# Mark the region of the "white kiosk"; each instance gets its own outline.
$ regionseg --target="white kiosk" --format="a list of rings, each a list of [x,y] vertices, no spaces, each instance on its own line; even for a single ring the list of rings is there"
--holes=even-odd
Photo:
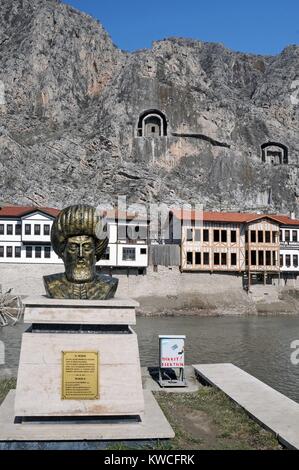
[[[186,335],[159,335],[159,383],[161,387],[187,387],[184,370],[185,341]]]

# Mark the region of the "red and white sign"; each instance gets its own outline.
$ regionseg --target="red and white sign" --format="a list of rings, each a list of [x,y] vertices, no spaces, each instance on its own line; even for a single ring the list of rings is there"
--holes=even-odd
[[[180,335],[180,336],[171,335],[165,336],[167,335],[159,335],[160,349],[160,368],[184,368],[184,344],[185,336]]]

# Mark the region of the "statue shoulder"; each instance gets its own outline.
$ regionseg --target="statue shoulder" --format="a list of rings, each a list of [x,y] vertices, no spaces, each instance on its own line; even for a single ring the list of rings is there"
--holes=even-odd
[[[97,273],[96,276],[96,284],[98,285],[99,289],[99,290],[103,292],[103,296],[102,298],[108,299],[114,297],[114,295],[117,289],[119,280],[118,279],[108,275],[104,274]]]
[[[46,292],[49,297],[54,298],[58,296],[60,292],[62,293],[65,289],[66,283],[67,285],[67,280],[64,273],[58,273],[56,274],[49,275],[43,277],[44,284]]]
[[[118,279],[106,274],[98,273],[96,275],[96,280],[102,282],[110,284],[114,284],[117,283],[118,285]]]

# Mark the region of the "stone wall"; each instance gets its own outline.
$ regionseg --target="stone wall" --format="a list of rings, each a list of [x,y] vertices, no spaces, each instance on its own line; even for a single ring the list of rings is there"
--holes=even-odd
[[[247,297],[242,288],[242,277],[238,275],[198,273],[181,273],[178,267],[167,268],[159,266],[156,273],[152,267],[148,268],[146,274],[138,274],[138,270],[119,270],[111,273],[120,280],[117,293],[117,297],[129,297],[139,300],[142,313],[155,313],[183,309],[203,309],[208,310],[217,308],[234,307],[238,305],[248,305]],[[13,292],[20,295],[39,295],[44,294],[42,276],[61,271],[62,267],[55,265],[19,265],[2,263],[0,267],[0,283],[4,289],[13,288]]]
[[[223,293],[229,290],[242,288],[242,277],[237,275],[198,273],[181,273],[178,267],[167,268],[159,266],[156,273],[152,267],[147,269],[146,274],[140,275],[136,269],[114,271],[111,274],[119,279],[118,296],[121,297],[129,296],[134,298],[145,296],[157,296],[176,295],[183,292],[188,293],[196,292],[197,293]],[[0,283],[4,289],[13,288],[15,293],[21,295],[41,295],[44,291],[42,276],[64,271],[63,267],[56,265],[34,265],[24,264],[2,263],[0,266]]]
[[[242,275],[223,273],[181,273],[178,267],[171,268],[159,266],[157,272],[150,266],[144,275],[138,273],[138,269],[106,271],[119,279],[119,286],[117,292],[117,297],[130,297],[139,301],[140,305],[138,313],[149,315],[155,314],[182,315],[191,313],[214,314],[298,313],[299,308],[299,278],[288,280],[287,284],[281,281],[280,285],[252,286],[248,296],[242,288]],[[13,293],[24,296],[45,294],[42,277],[62,270],[62,266],[52,265],[23,265],[0,263],[0,280],[3,290],[13,288]]]

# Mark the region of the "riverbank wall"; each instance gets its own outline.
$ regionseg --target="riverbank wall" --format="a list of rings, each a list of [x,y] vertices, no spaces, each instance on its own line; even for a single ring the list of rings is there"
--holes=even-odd
[[[242,283],[242,274],[190,272],[182,272],[176,267],[170,268],[160,266],[156,269],[149,267],[144,274],[139,274],[137,270],[119,270],[107,271],[120,280],[116,297],[130,297],[140,302],[139,314],[148,315],[173,315],[196,314],[206,315],[239,314],[247,314],[296,313],[299,309],[299,288],[295,281],[288,285],[280,286],[259,285],[251,287],[249,293],[244,291]],[[44,294],[43,276],[55,273],[63,268],[56,265],[15,265],[10,263],[0,265],[0,280],[3,290],[13,288],[13,293],[24,296]]]

